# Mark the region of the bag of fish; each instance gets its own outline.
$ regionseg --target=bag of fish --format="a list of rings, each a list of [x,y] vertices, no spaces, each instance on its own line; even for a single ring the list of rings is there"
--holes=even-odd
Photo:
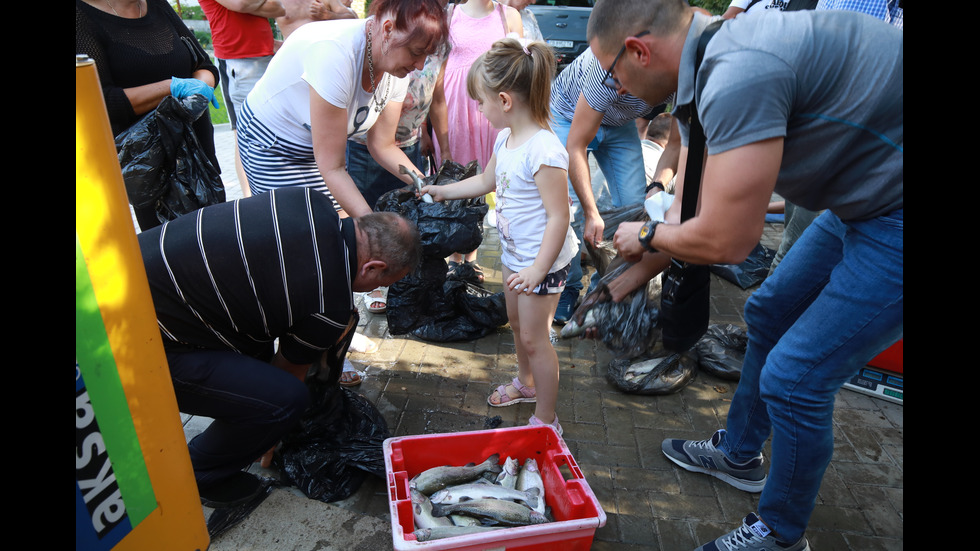
[[[740,379],[741,370],[747,344],[747,335],[744,329],[731,324],[715,324],[708,327],[705,336],[693,347],[697,354],[699,367],[707,373],[726,380],[736,381]]]
[[[409,486],[413,510],[416,540],[421,542],[519,526],[539,524],[553,521],[550,510],[545,503],[545,487],[535,459],[527,458],[522,465],[517,458],[507,457],[503,465],[499,464],[499,454],[493,454],[480,464],[435,467],[422,472],[410,481]]]
[[[503,292],[492,293],[461,278],[457,270],[450,274],[445,258],[455,252],[468,252],[479,248],[483,238],[483,219],[489,209],[483,198],[453,200],[432,203],[416,196],[416,187],[409,186],[384,193],[374,206],[377,211],[397,213],[413,221],[419,229],[423,257],[417,269],[388,288],[386,315],[389,329],[392,335],[411,334],[424,340],[435,342],[452,342],[469,341],[486,336],[508,322]],[[422,183],[439,185],[454,182],[476,174],[478,166],[475,160],[465,165],[446,160],[437,174],[425,177]]]
[[[589,327],[601,327],[598,337],[617,358],[635,358],[645,353],[657,343],[660,337],[660,331],[657,326],[659,310],[659,278],[653,278],[647,286],[639,288],[619,302],[614,302],[602,297],[609,282],[615,279],[634,264],[628,262],[624,262],[610,268],[593,290],[588,293],[579,309],[572,318],[562,329],[560,334],[562,338],[569,338],[581,335]]]
[[[658,347],[659,351],[632,360],[619,358],[612,360],[607,368],[606,377],[616,388],[626,393],[645,395],[665,395],[677,392],[689,384],[695,376],[698,365],[696,356],[691,350],[682,354],[672,353]]]

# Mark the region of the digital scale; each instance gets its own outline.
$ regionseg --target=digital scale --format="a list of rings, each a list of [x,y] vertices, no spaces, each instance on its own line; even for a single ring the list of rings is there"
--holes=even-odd
[[[843,385],[845,388],[877,398],[884,399],[898,404],[903,405],[903,375],[897,373],[875,368],[867,365],[859,371],[851,380]]]

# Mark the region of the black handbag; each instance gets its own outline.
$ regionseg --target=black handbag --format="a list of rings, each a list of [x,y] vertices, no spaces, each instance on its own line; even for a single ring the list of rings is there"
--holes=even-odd
[[[710,313],[710,267],[672,259],[662,276],[661,308],[658,321],[664,348],[676,352],[683,352],[694,346],[707,331]],[[681,215],[682,222],[695,216],[697,206],[705,148],[705,135],[699,120],[694,99],[689,110],[689,141],[684,182]],[[700,65],[708,42],[721,25],[721,21],[710,23],[703,33],[698,45],[695,76]]]

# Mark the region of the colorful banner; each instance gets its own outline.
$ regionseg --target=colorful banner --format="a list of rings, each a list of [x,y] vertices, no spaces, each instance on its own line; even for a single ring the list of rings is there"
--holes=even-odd
[[[208,548],[209,539],[152,302],[94,63],[85,57],[76,58],[76,549],[191,550]]]

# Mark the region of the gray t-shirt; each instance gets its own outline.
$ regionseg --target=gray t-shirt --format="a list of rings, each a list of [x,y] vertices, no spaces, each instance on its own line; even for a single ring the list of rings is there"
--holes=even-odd
[[[709,43],[698,77],[698,111],[706,134],[709,155],[771,138],[784,137],[784,152],[776,190],[782,197],[810,210],[829,209],[846,221],[872,218],[903,207],[903,32],[870,16],[850,12],[802,11],[765,13],[726,22]],[[682,52],[677,103],[682,106],[694,97],[694,70],[697,42],[711,18],[696,14]],[[683,106],[673,113],[678,117],[683,143],[688,144],[688,118]]]

